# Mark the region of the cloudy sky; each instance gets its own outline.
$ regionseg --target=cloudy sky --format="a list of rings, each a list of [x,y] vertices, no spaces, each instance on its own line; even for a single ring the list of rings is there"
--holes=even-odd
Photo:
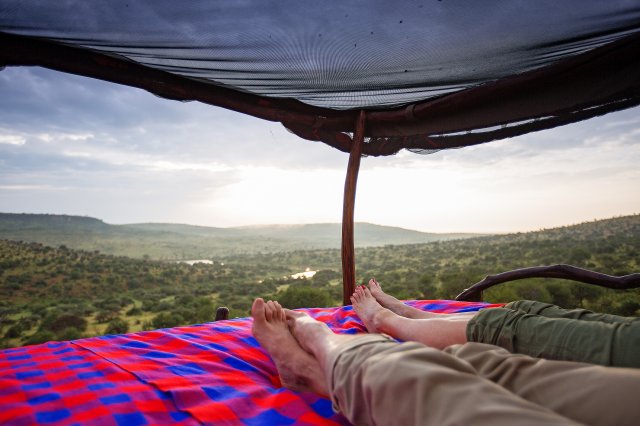
[[[223,227],[258,224],[337,222],[341,221],[343,185],[348,156],[323,144],[301,140],[279,125],[210,106],[164,100],[140,90],[41,69],[13,67],[0,71],[0,212],[50,213],[94,216],[112,224],[147,222],[171,222]],[[388,158],[363,158],[356,201],[356,220],[434,232],[502,232],[527,231],[640,212],[640,107],[580,123],[480,146],[422,156],[405,152]]]

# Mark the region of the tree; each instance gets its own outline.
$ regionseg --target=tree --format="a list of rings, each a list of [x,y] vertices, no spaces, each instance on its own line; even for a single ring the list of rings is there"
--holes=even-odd
[[[5,339],[17,338],[21,336],[23,332],[27,329],[24,324],[19,322],[20,323],[15,324],[8,329],[4,336]]]
[[[194,304],[196,309],[195,316],[195,322],[200,323],[211,321],[215,318],[215,310],[212,302],[209,298],[201,297],[196,300]]]
[[[433,299],[436,297],[437,287],[434,281],[434,274],[424,274],[420,277],[418,285],[419,289],[422,293],[425,299]]]
[[[184,319],[180,314],[166,312],[162,312],[154,317],[152,321],[153,327],[157,329],[160,328],[168,328],[173,327],[184,324]]]
[[[98,323],[106,323],[118,317],[119,313],[119,311],[109,310],[103,310],[97,313],[95,318]]]
[[[281,305],[290,309],[316,307],[326,307],[332,305],[329,293],[323,290],[314,288],[307,286],[291,286],[278,298]]]
[[[58,333],[68,328],[72,327],[76,329],[80,332],[83,332],[87,326],[87,322],[84,318],[74,315],[67,314],[63,314],[58,316],[51,321],[43,321],[41,328],[44,330],[50,331],[56,333]]]
[[[133,316],[140,315],[142,314],[142,310],[138,307],[135,306],[126,311],[126,315],[129,316]]]
[[[78,339],[83,337],[81,331],[74,327],[67,327],[56,335],[57,340],[65,341]]]
[[[331,280],[340,279],[342,275],[338,272],[333,270],[326,269],[317,271],[311,280],[315,287],[321,286],[328,285]]]
[[[25,344],[30,345],[43,343],[54,340],[55,338],[54,334],[52,332],[45,330],[41,330],[36,333],[28,338],[25,343]]]
[[[128,322],[118,317],[110,321],[106,329],[105,334],[124,334],[128,332],[129,326]]]
[[[441,273],[439,277],[440,278],[441,284],[438,290],[438,297],[445,299],[452,299],[454,298],[465,289],[469,287],[478,281],[478,275],[473,273],[468,269],[463,270],[446,270]]]
[[[551,281],[545,285],[551,296],[551,303],[561,307],[566,308],[574,307],[579,305],[574,298],[570,288],[570,284],[566,282],[555,281]]]

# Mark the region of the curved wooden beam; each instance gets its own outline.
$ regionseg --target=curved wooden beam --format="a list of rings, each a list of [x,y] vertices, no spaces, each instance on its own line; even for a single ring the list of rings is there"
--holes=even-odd
[[[392,155],[401,149],[436,150],[477,144],[562,125],[640,104],[640,30],[583,53],[568,57],[546,66],[412,104],[368,111],[366,124],[367,136],[373,139],[363,147],[363,154],[371,156]],[[345,142],[344,132],[353,132],[358,110],[337,110],[309,105],[294,99],[276,98],[247,93],[205,80],[179,75],[142,65],[117,54],[49,40],[0,32],[0,66],[41,66],[56,70],[100,79],[143,89],[165,98],[184,101],[194,100],[281,123],[303,138],[321,142],[348,153],[350,144]]]
[[[462,301],[482,301],[482,292],[491,287],[501,283],[528,278],[557,278],[581,282],[617,290],[631,289],[640,287],[640,273],[635,273],[622,276],[613,276],[565,264],[556,264],[558,265],[540,266],[518,269],[488,276],[479,282],[475,284],[458,295],[455,300]]]
[[[364,127],[366,116],[364,110],[361,110],[358,116],[357,121],[355,126],[356,130],[354,136],[350,154],[345,182],[343,206],[342,235],[342,258],[343,280],[343,306],[350,305],[350,297],[353,293],[355,289],[355,259],[354,236],[354,215],[355,199],[357,180],[364,138]]]
[[[240,91],[214,84],[202,79],[192,78],[145,66],[121,56],[78,46],[74,46],[48,40],[0,32],[0,67],[9,66],[41,66],[54,70],[93,78],[142,89],[163,98],[181,101],[197,101],[210,105],[221,107],[270,121],[281,122],[292,122],[307,126],[317,126],[329,120],[335,125],[349,129],[357,115],[357,111],[338,111],[309,105],[294,99],[284,98],[270,98]]]

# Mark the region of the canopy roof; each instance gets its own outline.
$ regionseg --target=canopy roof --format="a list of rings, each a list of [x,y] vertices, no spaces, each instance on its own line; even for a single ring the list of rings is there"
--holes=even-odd
[[[305,139],[322,141],[344,151],[350,151],[358,109],[366,109],[364,155],[389,155],[404,149],[426,151],[470,145],[573,122],[640,103],[640,2],[634,0],[519,1],[515,0],[456,1],[319,1],[297,0],[261,1],[81,0],[75,1],[1,0],[0,5],[0,65],[38,65],[139,87],[171,99],[198,100],[281,123]]]
[[[345,187],[342,236],[343,302],[349,305],[355,282],[353,219],[357,176],[361,155],[392,155],[403,149],[425,152],[477,144],[570,123],[640,104],[640,0],[482,0],[426,0],[422,1],[354,0],[230,0],[134,0],[0,0],[0,65],[37,65],[141,88],[163,97],[179,100],[195,100],[281,123],[301,138],[320,141],[350,154]]]

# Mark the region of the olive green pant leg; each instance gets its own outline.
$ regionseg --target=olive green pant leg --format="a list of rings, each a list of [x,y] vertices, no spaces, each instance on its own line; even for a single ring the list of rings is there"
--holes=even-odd
[[[552,304],[528,300],[522,300],[507,303],[504,308],[542,316],[549,318],[564,318],[581,320],[586,321],[597,321],[607,323],[626,323],[639,321],[639,318],[618,316],[619,315],[596,313],[582,308],[568,309],[564,309]]]
[[[449,346],[445,351],[473,366],[478,375],[492,381],[513,393],[529,401],[549,409],[563,416],[584,424],[609,426],[616,425],[636,425],[640,416],[640,401],[638,395],[640,387],[640,369],[614,368],[573,362],[538,359],[523,355],[510,353],[503,348],[479,343]]]
[[[616,319],[616,322],[595,321],[562,317],[550,317],[529,313],[525,311],[504,308],[483,309],[470,320],[467,326],[467,341],[492,344],[502,347],[513,353],[520,353],[539,358],[584,362],[608,366],[625,367],[640,367],[640,320],[633,318],[607,316],[606,320]],[[553,310],[553,305],[547,305],[542,312],[564,314],[559,308]],[[541,305],[531,303],[533,313]],[[582,317],[591,315],[586,311],[578,313]]]

